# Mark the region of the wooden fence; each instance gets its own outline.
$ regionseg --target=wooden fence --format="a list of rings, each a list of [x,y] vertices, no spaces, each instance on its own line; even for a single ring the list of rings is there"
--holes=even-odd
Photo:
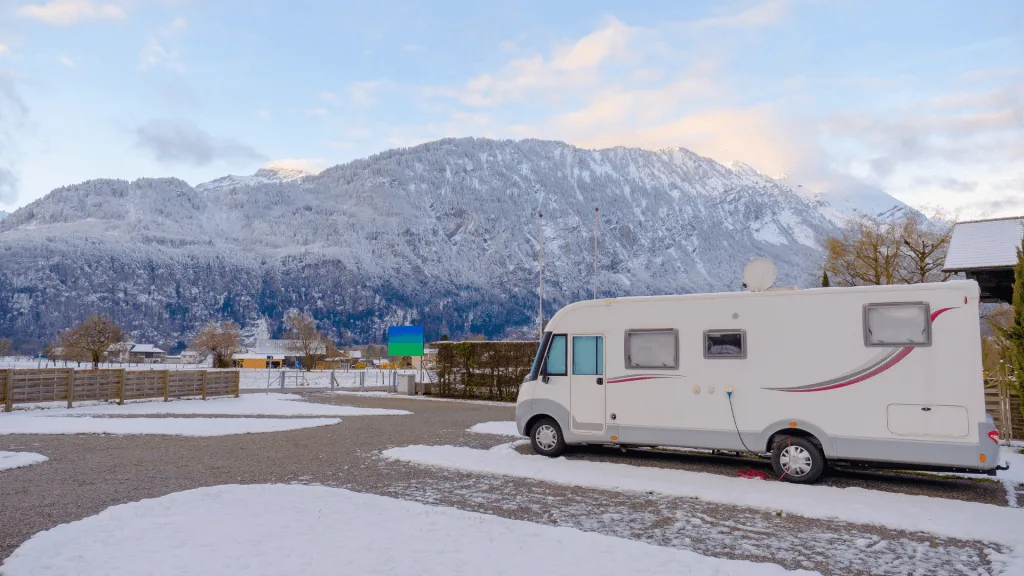
[[[994,381],[989,381],[985,389],[986,412],[993,416],[1002,439],[1009,440],[1024,441],[1024,415],[1021,410],[1021,402],[1018,396],[1010,391],[1008,387],[999,385]]]
[[[69,408],[77,401],[118,400],[120,404],[126,400],[157,398],[169,399],[190,396],[206,397],[231,395],[239,397],[239,371],[175,370],[140,370],[132,371],[121,369],[78,370],[70,369],[16,369],[0,370],[0,399],[6,412],[12,411],[13,404],[41,402],[66,401]]]

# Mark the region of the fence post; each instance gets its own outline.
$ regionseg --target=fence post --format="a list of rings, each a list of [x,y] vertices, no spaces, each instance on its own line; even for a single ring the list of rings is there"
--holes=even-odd
[[[206,387],[207,371],[203,369],[201,379],[201,387],[202,399],[205,400],[207,399],[207,391]]]
[[[335,388],[335,372],[332,368],[330,375],[330,389],[333,391]]]
[[[238,399],[240,392],[240,371],[236,370],[234,373],[234,397]]]
[[[365,371],[360,371],[359,374],[360,391],[365,393]]]
[[[75,369],[70,369],[68,374],[67,391],[67,408],[71,409],[73,405],[74,389],[74,375]]]
[[[169,381],[170,369],[164,370],[163,379],[163,396],[165,402],[169,401]]]
[[[126,371],[123,367],[119,371],[119,405],[123,405],[125,400],[125,389]]]
[[[280,388],[283,392],[285,389],[285,379],[286,375],[285,371],[281,371],[279,374],[280,380]]]
[[[13,368],[6,370],[6,376],[4,385],[5,387],[5,403],[4,412],[10,412],[13,410],[13,392],[14,388],[13,384],[14,374]]]

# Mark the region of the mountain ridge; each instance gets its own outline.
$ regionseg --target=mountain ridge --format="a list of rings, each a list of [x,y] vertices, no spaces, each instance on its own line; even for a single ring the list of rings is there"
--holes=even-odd
[[[545,310],[592,296],[594,207],[599,207],[600,294],[606,296],[738,289],[741,268],[750,257],[769,256],[779,265],[781,284],[806,285],[821,254],[819,239],[837,230],[844,215],[820,199],[809,198],[745,165],[732,169],[680,147],[655,151],[621,147],[590,151],[552,140],[444,139],[331,166],[316,174],[255,174],[250,177],[225,177],[193,187],[180,179],[94,180],[57,189],[0,222],[0,334],[11,334],[26,346],[45,344],[56,332],[91,312],[109,313],[138,339],[172,345],[186,341],[204,321],[229,317],[244,326],[266,321],[272,333],[280,333],[282,316],[293,308],[310,311],[332,337],[340,341],[381,341],[389,324],[422,323],[432,339],[442,334],[529,335],[536,329],[537,211],[544,212]]]

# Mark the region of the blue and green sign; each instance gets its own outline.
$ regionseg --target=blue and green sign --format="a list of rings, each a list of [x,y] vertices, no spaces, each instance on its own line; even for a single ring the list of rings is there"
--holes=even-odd
[[[424,331],[422,326],[393,326],[388,328],[388,356],[392,357],[399,356],[424,356]]]

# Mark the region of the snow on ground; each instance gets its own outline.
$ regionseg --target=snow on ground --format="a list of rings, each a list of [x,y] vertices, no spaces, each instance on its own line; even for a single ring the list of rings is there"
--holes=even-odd
[[[450,468],[466,471],[530,478],[559,484],[617,491],[656,493],[794,514],[807,517],[883,526],[895,529],[930,533],[946,537],[1002,543],[1014,549],[1013,558],[1001,559],[1009,564],[1007,573],[1024,573],[1024,534],[1019,530],[1024,524],[1024,511],[984,504],[860,489],[801,485],[734,478],[697,472],[641,467],[612,463],[580,461],[523,455],[510,448],[485,450],[448,446],[410,446],[383,451],[384,457],[425,465]]]
[[[1024,493],[1019,487],[1024,484],[1024,454],[1019,453],[1017,448],[1010,446],[1002,446],[1000,453],[1000,461],[1010,465],[1008,470],[997,471],[996,479],[1002,482],[1006,491],[1008,504],[1012,507],[1019,507],[1018,500],[1018,494]],[[955,473],[942,473],[938,475],[944,476],[973,478],[978,478],[978,475]]]
[[[17,434],[110,434],[123,435],[150,434],[188,436],[215,436],[284,431],[338,424],[342,420],[335,418],[123,418],[66,416],[62,417],[41,416],[33,412],[17,414],[0,414],[0,435]]]
[[[336,390],[334,391],[323,391],[322,394],[341,395],[347,395],[369,397],[387,397],[414,400],[449,402],[464,403],[511,408],[509,409],[515,409],[515,403],[497,401],[447,398],[435,396],[419,395],[404,395],[383,391],[368,391],[364,392],[347,390]]]
[[[328,576],[333,574],[444,576],[550,574],[578,574],[619,576],[623,573],[758,576],[813,573],[804,571],[790,572],[776,565],[707,557],[695,553],[573,529],[543,525],[322,486],[280,485],[232,485],[202,488],[108,508],[95,516],[40,532],[19,547],[2,565],[5,576],[74,574],[84,576],[219,574]]]
[[[518,431],[515,421],[498,421],[494,422],[487,422],[476,424],[466,431],[476,433],[497,435],[504,436],[521,437]]]
[[[404,410],[378,409],[304,402],[298,394],[246,394],[236,398],[219,398],[207,400],[139,401],[119,405],[111,403],[93,403],[87,406],[71,408],[24,409],[8,414],[0,414],[0,434],[69,434],[92,433],[121,434],[164,434],[190,436],[211,436],[291,430],[335,424],[342,421],[336,418],[151,418],[118,418],[120,416],[159,415],[226,416],[270,416],[277,417],[407,415],[412,413]]]
[[[0,451],[0,471],[23,467],[44,462],[49,459],[45,456],[40,454],[28,452],[18,452]]]
[[[127,403],[123,405],[107,403],[75,408],[50,409],[40,414],[48,416],[83,415],[145,415],[168,414],[269,416],[351,416],[374,415],[407,415],[412,413],[404,410],[381,409],[316,403],[302,401],[302,396],[296,394],[278,393],[260,394],[242,394],[237,398],[224,397],[205,400],[144,401]]]

